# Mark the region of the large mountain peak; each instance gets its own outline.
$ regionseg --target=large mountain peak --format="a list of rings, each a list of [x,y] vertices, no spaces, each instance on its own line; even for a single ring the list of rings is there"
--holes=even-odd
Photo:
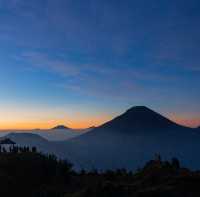
[[[102,126],[102,127],[107,128],[118,130],[133,130],[138,129],[142,130],[151,129],[155,130],[158,129],[166,129],[174,127],[178,127],[179,126],[175,123],[166,118],[160,114],[152,110],[145,106],[135,106],[126,111],[126,112],[107,123]]]

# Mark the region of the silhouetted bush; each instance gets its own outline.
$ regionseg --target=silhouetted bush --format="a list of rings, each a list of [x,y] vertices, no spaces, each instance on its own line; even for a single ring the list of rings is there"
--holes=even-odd
[[[175,169],[179,169],[180,167],[180,163],[178,159],[176,158],[172,158],[172,165]]]
[[[178,159],[173,158],[171,162],[166,161],[162,161],[160,157],[150,161],[136,173],[130,172],[124,169],[110,170],[104,172],[100,172],[96,170],[88,171],[83,170],[79,172],[74,171],[71,163],[65,160],[59,160],[53,155],[45,155],[38,153],[36,148],[20,147],[14,146],[5,152],[1,147],[0,158],[0,196],[10,197],[8,196],[33,197],[192,197],[200,196],[200,172],[192,172],[189,170],[181,167]]]

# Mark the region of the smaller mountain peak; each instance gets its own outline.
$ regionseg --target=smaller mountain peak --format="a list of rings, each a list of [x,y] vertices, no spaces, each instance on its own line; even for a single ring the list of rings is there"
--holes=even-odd
[[[54,129],[52,130],[59,129],[70,129],[64,125],[59,125],[57,126],[51,129]]]

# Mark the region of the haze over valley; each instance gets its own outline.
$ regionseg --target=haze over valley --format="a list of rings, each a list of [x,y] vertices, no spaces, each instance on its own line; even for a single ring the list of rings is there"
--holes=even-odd
[[[82,168],[90,170],[94,168],[102,170],[123,168],[135,170],[157,154],[161,154],[163,158],[168,159],[177,156],[185,166],[196,170],[200,164],[200,159],[194,155],[196,155],[200,149],[200,135],[198,127],[195,129],[179,125],[146,107],[142,106],[137,106],[131,108],[121,115],[106,123],[98,127],[86,129],[81,131],[70,129],[62,125],[45,131],[36,130],[20,133],[21,132],[4,134],[4,138],[8,138],[14,141],[18,146],[35,146],[44,153],[55,154],[58,158],[69,159],[72,161],[76,169],[82,169]]]

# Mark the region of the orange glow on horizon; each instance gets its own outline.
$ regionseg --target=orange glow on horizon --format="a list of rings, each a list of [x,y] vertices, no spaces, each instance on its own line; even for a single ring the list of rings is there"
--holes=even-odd
[[[42,129],[49,129],[54,127],[58,125],[64,125],[70,128],[78,129],[87,128],[93,126],[98,126],[109,120],[114,117],[108,113],[100,112],[97,110],[90,111],[88,110],[84,111],[83,109],[80,110],[75,107],[70,109],[70,106],[67,106],[67,112],[64,107],[60,108],[51,108],[43,106],[25,106],[9,105],[5,106],[1,106],[0,117],[0,130],[19,130]]]
[[[195,128],[200,126],[200,118],[191,118],[189,119],[181,116],[173,115],[169,117],[171,118],[170,119],[178,124],[189,127],[194,128]]]
[[[75,129],[79,129],[88,128],[92,126],[99,126],[104,123],[110,120],[111,118],[109,119],[96,120],[88,121],[84,121],[76,122],[76,123],[72,121],[73,122],[64,122],[63,120],[59,121],[58,120],[56,121],[51,120],[47,122],[24,122],[26,123],[22,122],[0,124],[0,130],[22,130],[41,129],[49,129],[54,127],[58,125],[64,125],[71,128]],[[183,119],[176,117],[178,118],[169,118],[173,121],[181,125],[182,125],[195,128],[195,127],[200,126],[200,120],[198,119],[193,119],[189,120]]]
[[[77,129],[81,129],[88,128],[94,126],[99,126],[113,118],[111,117],[107,117],[103,118],[95,118],[87,120],[88,119],[76,120],[78,121],[73,120],[69,121],[65,120],[51,120],[44,122],[8,122],[2,123],[0,120],[0,130],[22,130],[41,129],[49,129],[54,127],[58,125],[64,125],[70,128]]]
[[[21,130],[42,129],[49,129],[54,127],[58,125],[64,125],[68,127],[76,129],[80,129],[87,128],[93,126],[99,126],[104,123],[114,118],[115,116],[105,114],[97,115],[93,116],[84,114],[77,113],[75,116],[66,118],[55,118],[57,117],[44,118],[38,117],[40,118],[32,120],[31,122],[32,118],[24,119],[26,118],[20,118],[17,116],[13,116],[12,119],[7,117],[7,118],[1,116],[0,121],[0,130]],[[172,114],[168,116],[171,120],[181,125],[187,126],[196,128],[194,127],[200,126],[200,119],[196,118],[186,119],[188,118],[177,115],[172,115]]]

